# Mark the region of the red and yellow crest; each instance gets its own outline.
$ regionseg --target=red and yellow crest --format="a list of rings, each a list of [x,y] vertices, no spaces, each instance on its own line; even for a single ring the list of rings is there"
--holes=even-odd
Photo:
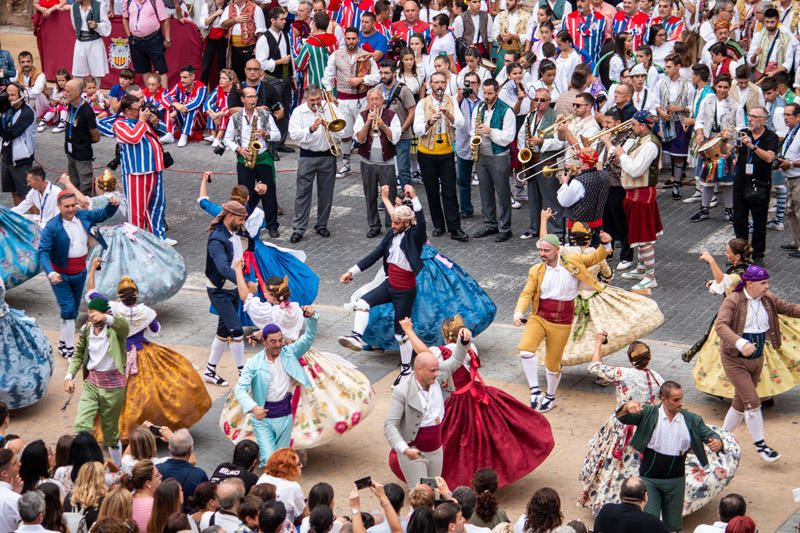
[[[128,68],[130,63],[130,52],[127,38],[112,38],[108,49],[109,63],[111,68],[119,70]]]

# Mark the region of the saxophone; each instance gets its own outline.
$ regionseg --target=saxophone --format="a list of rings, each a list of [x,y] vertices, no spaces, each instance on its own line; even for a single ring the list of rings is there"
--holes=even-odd
[[[470,139],[470,149],[473,165],[478,161],[480,153],[480,147],[482,140],[481,136],[477,133],[477,129],[481,126],[482,122],[481,118],[481,114],[485,105],[483,102],[478,107],[475,120],[473,134]]]
[[[251,125],[251,129],[250,138],[248,144],[249,156],[244,159],[244,166],[249,169],[255,168],[259,153],[263,147],[263,143],[257,139],[256,134],[259,115],[258,114],[258,110],[255,109],[253,121]]]
[[[789,28],[792,35],[797,35],[798,25],[800,22],[800,3],[796,2],[792,2],[792,9],[794,10],[792,19]]]

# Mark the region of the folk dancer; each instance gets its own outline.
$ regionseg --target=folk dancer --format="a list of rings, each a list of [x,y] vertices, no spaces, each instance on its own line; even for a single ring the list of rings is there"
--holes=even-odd
[[[687,129],[682,125],[682,119],[689,116],[691,110],[690,103],[694,101],[695,91],[694,87],[688,80],[681,78],[682,57],[677,54],[672,54],[665,60],[665,71],[667,75],[659,80],[655,96],[656,100],[656,112],[660,120],[659,123],[663,152],[670,156],[672,178],[665,183],[665,187],[672,187],[672,197],[675,201],[681,198],[680,188],[683,183],[689,144],[692,133],[691,127]]]
[[[386,234],[378,246],[340,277],[341,284],[349,284],[353,279],[354,275],[365,271],[381,258],[386,279],[377,287],[366,293],[356,302],[353,328],[351,334],[338,339],[340,345],[356,351],[365,349],[367,345],[363,337],[369,321],[369,312],[371,307],[391,302],[394,309],[394,324],[395,338],[399,345],[401,360],[401,370],[394,382],[395,387],[412,373],[411,364],[413,349],[400,324],[401,320],[411,315],[416,295],[416,277],[423,268],[421,253],[427,238],[425,217],[419,200],[412,185],[405,185],[404,194],[411,199],[412,208],[402,204],[392,210],[392,231]],[[390,187],[383,187],[381,192],[383,197],[388,199]]]
[[[99,415],[103,443],[107,448],[113,462],[120,467],[122,463],[122,446],[120,441],[119,420],[125,401],[125,376],[127,360],[126,343],[129,327],[124,318],[115,318],[109,313],[110,308],[108,300],[104,298],[92,298],[88,304],[88,322],[80,329],[74,353],[64,379],[64,391],[70,395],[75,392],[74,378],[79,371],[83,372],[84,383],[73,428],[77,432],[92,432],[95,416]]]
[[[252,415],[250,420],[258,446],[261,465],[265,464],[274,451],[290,446],[294,419],[292,411],[292,395],[293,381],[307,388],[312,386],[299,360],[312,346],[318,329],[318,315],[311,306],[305,306],[302,313],[305,318],[305,332],[298,340],[289,344],[285,343],[281,328],[275,324],[266,324],[261,331],[261,344],[263,349],[253,357],[249,358],[234,388],[234,394],[243,411]]]
[[[747,57],[748,63],[755,69],[755,79],[759,80],[762,76],[773,76],[780,71],[788,73],[791,69],[797,45],[791,34],[779,27],[778,11],[772,7],[764,11],[764,29],[754,35]]]
[[[244,79],[244,68],[247,61],[255,57],[255,47],[258,37],[267,30],[264,18],[264,12],[259,5],[251,0],[233,0],[226,8],[220,20],[220,26],[228,32],[228,38],[230,42],[229,51],[229,67],[235,71],[240,80]]]
[[[487,58],[493,57],[492,50],[492,42],[489,34],[493,20],[487,11],[482,10],[482,4],[481,0],[470,0],[467,3],[467,10],[453,20],[453,36],[458,40],[460,39],[467,46],[474,46],[478,49],[482,57]]]
[[[710,219],[709,209],[714,193],[714,188],[718,187],[722,195],[725,208],[725,218],[727,223],[732,221],[733,196],[731,187],[732,183],[732,170],[733,162],[728,145],[729,132],[734,130],[737,104],[729,95],[731,84],[731,78],[721,74],[714,83],[715,94],[704,99],[695,121],[695,136],[699,147],[716,135],[721,134],[722,140],[722,155],[720,159],[710,162],[704,160],[702,173],[699,183],[702,190],[701,206],[699,211],[689,219],[692,223]]]
[[[639,111],[633,117],[632,130],[637,139],[627,154],[622,147],[612,145],[608,133],[601,138],[610,154],[613,151],[620,164],[621,171],[620,180],[626,194],[623,206],[626,215],[629,247],[637,249],[637,265],[635,270],[621,274],[624,279],[640,279],[631,289],[645,291],[656,287],[655,268],[655,243],[658,235],[664,232],[656,199],[656,188],[660,171],[661,149],[660,139],[652,133],[652,127],[656,119],[646,111]]]
[[[765,106],[765,100],[761,88],[751,81],[752,73],[751,68],[747,65],[739,65],[735,70],[735,82],[732,86],[730,92],[730,97],[737,102],[736,119],[736,129],[741,130],[746,129],[749,125],[749,113],[757,106]]]
[[[240,376],[245,363],[243,332],[238,310],[239,304],[236,281],[236,274],[232,267],[235,262],[241,260],[244,252],[242,238],[238,235],[248,215],[244,205],[235,201],[229,201],[222,205],[222,211],[210,224],[207,245],[205,273],[207,280],[207,293],[211,304],[218,313],[218,321],[216,335],[212,343],[206,369],[203,374],[204,381],[224,388],[228,383],[216,370],[228,344]]]
[[[598,291],[604,290],[595,277],[589,272],[588,268],[603,261],[610,253],[611,236],[601,231],[600,237],[602,244],[593,253],[560,254],[561,242],[555,234],[545,234],[536,244],[541,262],[530,268],[525,286],[518,299],[514,314],[514,326],[526,325],[519,346],[522,368],[529,386],[531,407],[545,413],[556,407],[556,391],[561,378],[561,359],[570,335],[574,313],[574,301],[578,295],[579,284],[583,283]],[[539,385],[537,356],[536,352],[543,340],[546,344],[545,360],[547,388],[543,399]],[[530,307],[530,312],[526,321],[524,314]]]
[[[289,30],[286,24],[286,15],[282,8],[276,7],[269,11],[269,27],[265,33],[260,36],[256,44],[255,56],[264,72],[265,83],[273,87],[284,112],[280,119],[276,119],[276,123],[281,135],[279,143],[276,148],[280,152],[294,153],[294,148],[285,146],[285,141],[288,135],[288,127],[289,117],[287,111],[291,109],[293,66]]]
[[[594,68],[600,58],[602,46],[606,32],[606,20],[603,15],[592,8],[589,0],[577,0],[577,10],[570,13],[565,19],[564,28],[570,35],[576,48],[590,68]]]
[[[256,108],[257,95],[256,90],[251,87],[245,87],[242,91],[244,106],[243,110],[233,115],[226,129],[224,141],[225,147],[237,155],[237,184],[246,186],[250,194],[248,202],[250,209],[256,207],[260,196],[265,219],[265,224],[271,238],[279,238],[275,164],[268,143],[280,141],[280,133],[269,111]],[[257,183],[264,183],[267,188],[266,193],[262,195],[257,194],[255,188]],[[260,147],[256,148],[255,143],[260,143]],[[257,149],[257,155],[251,152]]]
[[[591,231],[591,240],[596,244],[598,235],[604,224],[603,217],[609,190],[609,179],[605,171],[596,169],[599,157],[594,148],[590,147],[582,150],[577,154],[580,165],[577,175],[572,176],[573,172],[565,172],[560,175],[559,180],[561,184],[557,194],[558,203],[564,208],[568,232],[572,231],[573,224],[580,223]]]
[[[650,91],[646,85],[647,71],[641,63],[637,63],[630,71],[631,81],[633,92],[631,96],[631,102],[637,111],[647,111],[652,114],[656,113],[657,96]]]
[[[384,186],[389,187],[389,199],[394,204],[397,180],[395,169],[396,147],[401,135],[401,126],[399,118],[384,102],[383,92],[376,87],[367,92],[367,108],[359,114],[354,126],[355,138],[359,145],[358,152],[361,157],[360,170],[366,206],[367,219],[369,226],[366,238],[373,238],[381,234],[381,222],[378,211],[377,200],[379,190]],[[385,224],[387,228],[391,227],[390,217],[388,211],[385,215]]]
[[[78,78],[90,75],[100,79],[108,73],[109,69],[105,46],[102,37],[108,37],[111,32],[111,25],[106,10],[101,8],[101,2],[94,0],[84,0],[73,3],[70,10],[71,20],[76,36],[71,73],[74,77]]]
[[[650,19],[649,15],[643,12],[638,9],[638,0],[623,0],[622,5],[622,9],[618,11],[613,20],[613,32],[615,35],[621,32],[626,32],[631,34],[633,48],[633,52],[645,44],[648,36],[647,31]]]
[[[113,216],[117,210],[119,202],[116,198],[111,199],[105,208],[92,211],[78,210],[76,195],[62,190],[57,196],[59,215],[52,218],[45,226],[41,235],[38,251],[39,262],[49,279],[60,311],[61,323],[58,348],[61,356],[67,359],[73,357],[74,347],[75,324],[87,274],[86,265],[90,232],[104,249],[106,245],[101,233],[93,231],[95,225]]]
[[[722,451],[723,445],[719,435],[706,425],[700,416],[683,408],[683,392],[681,386],[673,381],[665,381],[659,390],[660,406],[643,404],[630,400],[617,411],[617,419],[624,424],[637,427],[630,441],[631,447],[642,454],[639,474],[647,487],[648,498],[644,511],[661,519],[670,531],[680,531],[682,527],[682,516],[684,503],[686,478],[685,469],[685,455],[690,449],[704,468],[709,463],[704,444],[714,453]]]
[[[315,180],[317,187],[317,219],[314,230],[325,239],[331,235],[327,227],[331,210],[335,185],[336,159],[333,152],[336,148],[337,138],[341,137],[344,130],[333,132],[328,129],[328,124],[332,116],[339,116],[338,107],[333,103],[324,103],[321,89],[316,86],[309,86],[305,92],[306,102],[292,111],[289,126],[289,136],[299,145],[300,151],[298,162],[295,211],[292,227],[291,243],[297,243],[302,239],[307,229],[312,201],[311,197]]]
[[[715,94],[710,82],[711,76],[709,67],[703,64],[696,64],[691,67],[692,75],[692,83],[695,89],[695,95],[691,107],[691,112],[689,116],[682,119],[683,129],[696,128],[696,118],[706,97]],[[690,152],[695,153],[690,164],[694,166],[695,186],[695,192],[689,197],[681,201],[684,203],[693,203],[700,202],[702,197],[702,189],[700,182],[703,166],[702,161],[702,157],[696,153],[696,137],[693,130],[690,146],[694,145]]]
[[[505,242],[511,238],[511,192],[508,179],[510,171],[509,146],[515,138],[516,118],[512,109],[498,97],[499,87],[496,80],[488,79],[483,82],[484,102],[476,107],[471,120],[474,135],[479,137],[481,143],[473,154],[477,156],[477,160],[474,164],[479,183],[479,189],[485,226],[474,235],[475,239],[496,234],[495,242]]]
[[[443,464],[442,427],[445,411],[443,388],[440,382],[445,376],[449,376],[463,365],[472,339],[471,331],[463,327],[459,332],[453,356],[441,363],[431,352],[422,352],[416,356],[413,378],[394,388],[389,409],[384,424],[384,435],[397,459],[408,486],[416,486],[422,478],[435,478],[441,476]],[[410,323],[410,319],[406,318],[403,323]]]
[[[359,38],[358,30],[354,28],[347,28],[345,35],[345,47],[336,49],[329,57],[323,80],[323,89],[332,92],[335,88],[338,108],[341,112],[340,118],[345,121],[345,126],[342,132],[341,139],[342,165],[336,173],[336,178],[343,178],[351,174],[350,155],[352,148],[353,127],[359,114],[367,105],[366,96],[368,88],[377,85],[380,81],[380,75],[376,64],[372,55],[358,46]]]
[[[454,99],[445,94],[446,79],[443,73],[435,72],[430,77],[431,94],[419,101],[418,108],[414,120],[414,132],[419,139],[418,155],[433,225],[432,236],[437,237],[449,231],[452,239],[464,242],[468,240],[468,236],[461,228],[455,178],[455,166],[452,146],[455,130],[462,127],[464,118]]]

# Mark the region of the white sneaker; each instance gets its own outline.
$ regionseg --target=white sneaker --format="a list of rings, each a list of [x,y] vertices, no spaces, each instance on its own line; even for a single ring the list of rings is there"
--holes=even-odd
[[[220,139],[214,138],[211,145],[212,148],[215,148],[221,145],[222,144]]]
[[[476,174],[473,174],[472,177],[471,185],[474,186],[478,186],[479,184],[479,180]]]
[[[228,386],[228,382],[218,374],[215,372],[209,372],[207,369],[203,374],[203,380],[208,383],[223,387]]]
[[[46,129],[47,125],[47,123],[43,120],[41,120],[38,124],[37,128],[37,132],[41,133],[42,132]]]
[[[772,463],[780,459],[780,454],[775,450],[770,447],[762,440],[755,444],[756,448],[759,455],[765,462]]]
[[[643,279],[645,275],[645,271],[642,269],[637,268],[637,269],[629,272],[625,272],[621,274],[621,278],[632,280],[634,279],[639,280]]]
[[[767,223],[767,228],[770,229],[777,231],[783,231],[785,228],[784,224],[775,220],[772,220]]]
[[[175,246],[177,243],[178,242],[174,239],[169,238],[165,238],[161,241],[170,246]]]
[[[521,234],[519,238],[522,240],[529,240],[534,238],[536,236],[529,230]]]
[[[689,197],[683,200],[682,199],[682,203],[688,204],[692,203],[696,203],[701,201],[702,194],[699,190],[695,190],[695,192]]]
[[[61,120],[52,130],[52,133],[56,133],[54,134],[60,133],[66,130],[66,125],[65,121]]]
[[[206,142],[213,143],[217,140],[215,136],[213,135],[209,135],[204,138],[204,139]]]
[[[622,271],[630,269],[635,264],[631,261],[629,261],[621,260],[617,265],[615,270],[620,271]]]
[[[170,144],[176,142],[172,133],[169,132],[160,138],[160,142],[163,144]]]
[[[335,177],[339,179],[349,176],[351,173],[351,167],[349,162],[347,163],[343,163],[342,167],[338,170]]]
[[[178,147],[184,147],[187,145],[188,141],[188,136],[184,134],[182,134],[177,144]]]
[[[709,207],[712,208],[716,207],[718,204],[718,196],[715,194],[712,198],[710,202]]]
[[[658,286],[655,277],[643,277],[641,281],[633,286],[630,290],[643,290],[655,288]]]
[[[548,412],[552,410],[556,407],[555,397],[548,394],[545,394],[544,400],[543,400],[538,409],[540,413],[544,413]]]
[[[511,206],[512,209],[520,209],[522,206],[522,204],[515,199],[512,199]]]

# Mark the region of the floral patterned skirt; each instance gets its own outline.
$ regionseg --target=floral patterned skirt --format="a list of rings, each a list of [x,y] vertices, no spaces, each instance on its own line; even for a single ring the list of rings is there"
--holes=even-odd
[[[641,338],[659,327],[664,322],[664,317],[655,301],[645,296],[612,286],[606,285],[604,290],[595,294],[584,300],[588,305],[588,312],[581,312],[581,308],[584,304],[579,296],[575,303],[575,316],[569,338],[562,357],[562,366],[572,366],[589,362],[593,354],[596,333],[605,330],[608,334],[608,343],[602,346],[602,356],[607,356],[625,347],[631,342]],[[544,341],[537,351],[540,362],[544,362],[545,344]]]
[[[800,320],[779,315],[782,340],[781,348],[776,351],[768,340],[764,347],[764,364],[757,390],[760,398],[772,397],[790,390],[800,383]],[[711,327],[705,342],[696,355],[696,361],[692,371],[697,389],[709,394],[730,398],[734,397],[734,388],[722,367],[719,349],[719,338],[714,328],[715,322]]]
[[[46,393],[53,371],[53,358],[51,345],[43,332],[34,319],[26,316],[22,311],[7,308],[4,301],[0,295],[0,400],[12,409],[27,407],[39,401]],[[0,287],[0,293],[4,292]]]
[[[579,474],[579,479],[584,487],[578,504],[591,508],[595,515],[599,512],[600,508],[607,503],[620,503],[619,494],[622,483],[627,478],[638,475],[641,455],[628,444],[624,445],[624,436],[625,426],[612,414],[610,418],[589,443],[589,450]],[[703,507],[729,484],[738,468],[741,451],[739,444],[731,433],[724,431],[720,428],[712,427],[720,436],[725,450],[717,455],[706,448],[709,464],[705,467],[701,466],[696,456],[690,452],[686,458],[686,488],[684,501],[683,516],[687,516]]]
[[[325,444],[336,436],[353,428],[371,412],[375,395],[368,378],[353,365],[339,355],[311,348],[300,360],[304,370],[311,383],[311,388],[296,387],[295,400],[299,389],[299,401],[293,400],[294,418],[291,446],[296,449],[307,449]],[[220,417],[220,427],[227,438],[236,443],[244,439],[254,439],[249,413],[244,414],[232,390],[228,395]]]
[[[37,275],[40,270],[38,251],[40,232],[38,225],[24,216],[16,213],[4,206],[0,206],[0,275],[7,289],[15,287]]]

